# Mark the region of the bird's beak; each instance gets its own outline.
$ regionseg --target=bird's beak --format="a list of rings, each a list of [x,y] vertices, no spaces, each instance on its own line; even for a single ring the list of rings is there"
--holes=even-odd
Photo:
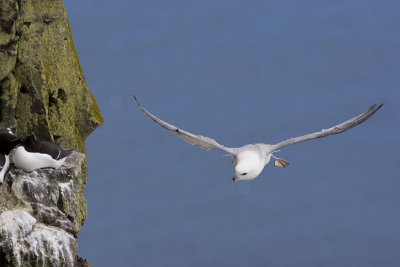
[[[34,139],[35,142],[37,142],[37,138],[34,131],[32,131],[31,135]]]
[[[231,184],[232,184],[238,180],[236,177],[233,177],[230,183]]]

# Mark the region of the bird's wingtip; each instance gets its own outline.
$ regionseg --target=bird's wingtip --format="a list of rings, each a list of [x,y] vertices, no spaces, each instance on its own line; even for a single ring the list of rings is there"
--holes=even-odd
[[[137,104],[137,105],[141,106],[140,105],[135,95],[133,96],[135,101]]]
[[[375,104],[374,104],[368,108],[367,112],[369,111],[373,111],[375,112],[380,109],[383,105],[383,103],[379,104],[381,105]]]

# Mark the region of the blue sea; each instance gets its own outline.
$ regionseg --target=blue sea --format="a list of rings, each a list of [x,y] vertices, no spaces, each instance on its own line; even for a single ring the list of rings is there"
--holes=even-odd
[[[88,137],[86,144],[88,155],[89,179],[85,192],[88,205],[88,218],[80,233],[78,254],[95,266],[369,266],[400,266],[400,175],[400,131],[400,1],[358,1],[209,1],[120,1],[64,1],[77,51],[87,83],[103,114],[105,123]],[[273,144],[286,139],[330,127],[362,112],[374,103],[384,103],[384,107],[363,124],[342,134],[298,144],[286,148],[275,154],[291,163],[286,169],[267,165],[259,177],[252,181],[242,181],[229,185],[233,175],[231,159],[219,151],[205,151],[189,144],[155,124],[141,113],[133,100],[134,93],[145,108],[159,117],[183,129],[213,138],[229,148],[260,142]]]

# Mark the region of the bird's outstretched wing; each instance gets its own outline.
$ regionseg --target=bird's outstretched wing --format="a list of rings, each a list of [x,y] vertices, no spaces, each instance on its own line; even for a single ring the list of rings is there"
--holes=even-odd
[[[195,145],[208,151],[212,148],[216,150],[223,150],[231,154],[234,154],[234,148],[228,148],[220,144],[213,139],[208,137],[205,137],[200,135],[196,135],[176,127],[158,118],[149,112],[140,105],[135,95],[134,98],[141,111],[148,117],[156,123],[179,136],[186,141],[193,145]]]
[[[275,151],[287,146],[301,142],[324,137],[334,134],[338,134],[343,132],[358,125],[366,120],[370,117],[378,110],[384,105],[382,104],[378,106],[375,104],[370,107],[363,113],[344,122],[340,124],[324,130],[317,132],[289,139],[276,144],[269,147],[269,151]]]

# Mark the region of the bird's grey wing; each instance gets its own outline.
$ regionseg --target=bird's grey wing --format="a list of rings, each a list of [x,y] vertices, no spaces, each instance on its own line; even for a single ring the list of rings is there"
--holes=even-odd
[[[193,145],[195,145],[208,151],[209,149],[223,150],[231,154],[234,154],[234,148],[229,148],[225,147],[217,142],[213,138],[205,137],[200,135],[196,135],[176,127],[158,118],[149,112],[141,106],[134,95],[134,98],[141,111],[148,117],[156,123],[179,136],[186,141]]]
[[[366,120],[370,117],[378,110],[384,105],[382,104],[378,106],[375,104],[368,108],[365,112],[346,121],[333,127],[309,134],[298,137],[292,138],[273,145],[268,148],[271,151],[275,151],[287,146],[301,142],[324,137],[334,134],[338,134],[343,132],[358,125]]]

